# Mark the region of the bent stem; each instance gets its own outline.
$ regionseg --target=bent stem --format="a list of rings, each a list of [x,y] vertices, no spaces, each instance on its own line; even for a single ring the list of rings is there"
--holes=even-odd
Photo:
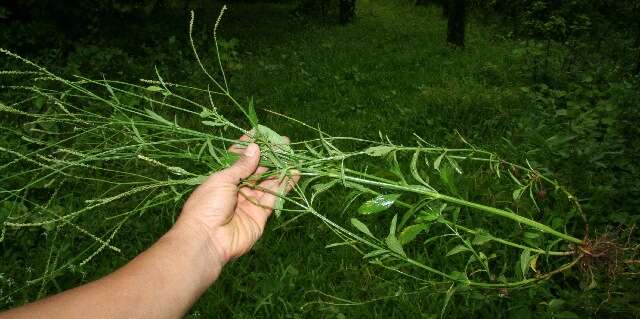
[[[542,232],[550,234],[567,241],[577,244],[582,244],[582,240],[561,232],[557,231],[546,225],[511,212],[458,198],[431,191],[422,186],[417,185],[405,186],[397,184],[388,183],[361,178],[347,175],[331,173],[327,173],[327,176],[338,179],[343,179],[354,182],[383,188],[404,191],[424,195],[434,199],[438,199],[463,206],[476,209],[483,212],[507,218],[532,227]]]

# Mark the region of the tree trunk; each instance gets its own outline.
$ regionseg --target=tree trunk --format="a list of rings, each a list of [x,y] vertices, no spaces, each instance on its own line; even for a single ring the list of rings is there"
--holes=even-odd
[[[640,75],[640,23],[637,19],[636,22],[636,37],[634,42],[636,51],[636,63],[635,70],[634,70],[636,75]],[[640,17],[640,2],[635,9],[635,15],[636,17]]]
[[[340,0],[339,4],[340,6],[339,15],[340,23],[342,24],[346,24],[351,22],[354,20],[355,16],[356,0]]]
[[[442,13],[443,17],[448,17],[449,14],[450,0],[441,0],[442,6]]]
[[[449,5],[448,20],[447,42],[457,46],[464,47],[465,27],[465,0],[448,0]]]

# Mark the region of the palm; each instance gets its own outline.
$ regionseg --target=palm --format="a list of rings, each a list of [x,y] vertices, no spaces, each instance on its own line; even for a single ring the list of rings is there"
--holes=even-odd
[[[255,175],[260,175],[268,170],[263,167],[258,167],[259,157],[259,148],[254,156],[244,156],[232,166],[211,176],[193,192],[185,204],[180,218],[189,221],[206,231],[217,251],[225,261],[239,256],[247,252],[262,234],[266,222],[272,211],[273,206],[277,198],[276,193],[281,187],[282,183],[287,183],[287,191],[297,181],[298,177],[294,175],[293,179],[284,181],[272,178],[261,181],[256,187],[238,186],[239,182]]]
[[[237,192],[235,209],[230,216],[218,215],[212,220],[212,224],[220,225],[217,231],[213,232],[214,240],[219,246],[224,253],[225,257],[230,258],[236,257],[245,254],[252,246],[262,234],[266,222],[271,213],[276,197],[273,195],[264,191],[247,187],[243,187]],[[268,180],[262,183],[259,187],[275,191],[278,187],[278,181]]]

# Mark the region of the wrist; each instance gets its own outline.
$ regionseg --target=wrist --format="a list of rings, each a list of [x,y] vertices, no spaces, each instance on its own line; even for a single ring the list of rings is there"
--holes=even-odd
[[[203,265],[203,271],[206,281],[212,283],[217,277],[226,263],[221,252],[219,252],[210,235],[203,225],[198,223],[179,219],[176,223],[162,239],[166,238],[169,240],[176,241],[186,246],[185,248],[194,252],[193,257],[199,259],[199,262],[194,262],[195,265]]]

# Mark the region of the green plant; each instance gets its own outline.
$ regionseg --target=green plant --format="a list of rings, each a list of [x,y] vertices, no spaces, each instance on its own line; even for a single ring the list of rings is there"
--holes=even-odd
[[[154,207],[178,203],[208,173],[229,165],[235,159],[225,148],[241,134],[251,134],[264,150],[263,164],[273,171],[264,177],[289,174],[291,169],[297,169],[305,178],[290,197],[281,199],[293,208],[278,207],[278,211],[293,218],[306,214],[315,215],[344,240],[335,245],[349,245],[362,252],[369,261],[405,274],[427,285],[444,286],[448,296],[471,287],[503,288],[529,286],[578,263],[592,245],[580,221],[581,213],[577,200],[555,181],[542,175],[530,165],[522,166],[500,160],[498,156],[467,143],[461,148],[436,147],[418,137],[414,146],[404,146],[383,136],[378,140],[332,136],[321,130],[299,122],[318,137],[284,146],[277,133],[261,125],[252,102],[240,103],[231,95],[223,68],[222,79],[215,78],[200,64],[215,88],[197,88],[168,82],[158,73],[158,80],[145,80],[143,85],[79,77],[69,81],[5,50],[4,54],[17,58],[32,68],[27,71],[6,72],[5,76],[19,76],[27,85],[8,85],[8,89],[26,93],[25,99],[2,105],[2,109],[25,121],[27,130],[14,132],[31,145],[25,150],[2,148],[12,159],[0,167],[5,171],[15,171],[16,165],[23,165],[19,172],[3,178],[3,200],[29,209],[11,209],[3,218],[3,231],[13,236],[19,231],[41,227],[53,234],[68,227],[93,240],[93,244],[75,258],[50,269],[53,273],[83,266],[104,249],[119,250],[110,242],[126,222]],[[342,187],[353,192],[351,203],[367,199],[358,210],[369,222],[352,219],[353,231],[332,221],[327,213],[319,213],[313,205],[324,192],[333,187]],[[67,198],[61,190],[70,184],[83,187],[86,192],[96,194],[94,199],[71,208],[57,205]],[[83,223],[100,217],[102,229],[90,232]],[[254,130],[244,130],[230,108],[243,115]],[[385,219],[387,236],[375,236],[379,227],[374,218]],[[90,216],[96,208],[112,207],[109,216]],[[476,185],[477,176],[489,177],[490,184]],[[346,140],[359,146],[353,150],[342,146]],[[30,111],[31,104],[40,104],[42,111]],[[46,275],[32,280],[34,284],[48,280]],[[426,234],[431,236],[419,245],[417,239]],[[141,205],[129,208],[124,199]],[[405,208],[401,217],[393,213]],[[586,240],[567,233],[585,235]],[[429,254],[418,253],[427,247]],[[295,123],[294,119],[278,115]]]

